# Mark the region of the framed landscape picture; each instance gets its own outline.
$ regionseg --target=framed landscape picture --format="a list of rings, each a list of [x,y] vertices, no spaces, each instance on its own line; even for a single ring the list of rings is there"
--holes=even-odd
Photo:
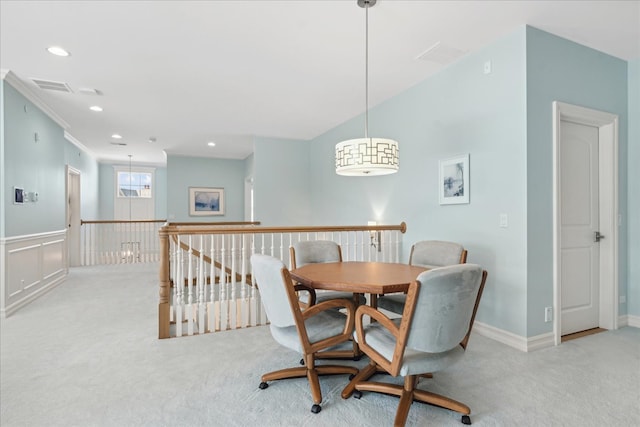
[[[470,190],[469,169],[469,154],[462,155],[439,161],[439,202],[441,205],[448,204],[462,204],[469,203]]]
[[[224,215],[224,188],[195,187],[189,187],[189,216],[207,216]]]

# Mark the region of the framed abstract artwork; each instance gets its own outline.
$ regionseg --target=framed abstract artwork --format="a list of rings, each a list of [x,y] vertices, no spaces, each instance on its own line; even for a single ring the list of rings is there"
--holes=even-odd
[[[224,215],[224,188],[195,187],[189,187],[189,216],[207,216]]]
[[[439,202],[441,205],[450,204],[462,204],[469,203],[470,190],[469,169],[469,154],[466,154],[439,161]]]

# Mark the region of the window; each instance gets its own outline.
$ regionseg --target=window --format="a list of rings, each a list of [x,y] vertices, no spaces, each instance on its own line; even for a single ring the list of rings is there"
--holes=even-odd
[[[140,172],[118,171],[117,174],[117,181],[118,197],[143,198],[152,198],[152,173],[146,172]]]

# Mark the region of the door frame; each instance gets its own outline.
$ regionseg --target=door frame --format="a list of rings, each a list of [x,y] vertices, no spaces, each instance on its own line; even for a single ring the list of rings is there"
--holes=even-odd
[[[620,220],[618,200],[618,126],[619,120],[617,115],[557,101],[553,101],[553,279],[553,323],[554,345],[561,344],[561,289],[562,289],[560,256],[561,242],[561,232],[560,209],[562,198],[559,179],[560,165],[560,135],[561,121],[567,121],[579,124],[597,127],[599,131],[599,209],[600,213],[599,224],[601,233],[605,236],[600,247],[599,316],[599,326],[605,329],[618,329],[618,323],[618,228]]]
[[[72,176],[77,177],[78,183],[77,190],[77,211],[78,217],[80,217],[81,205],[81,171],[67,164],[66,169],[66,193],[65,208],[66,237],[66,244],[67,248],[66,253],[66,265],[67,269],[71,266],[79,266],[82,264],[81,249],[81,221],[76,221],[72,224],[69,223],[70,208],[69,199],[70,201],[71,182]],[[77,236],[77,242],[71,242],[70,237],[74,235]],[[76,253],[75,252],[76,257],[70,256],[74,245],[75,245]],[[76,233],[70,233],[69,227],[77,228]]]

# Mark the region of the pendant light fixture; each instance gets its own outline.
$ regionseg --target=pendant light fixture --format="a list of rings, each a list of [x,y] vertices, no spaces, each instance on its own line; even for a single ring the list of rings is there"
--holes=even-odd
[[[358,6],[365,9],[365,131],[364,138],[351,139],[336,144],[335,151],[336,171],[337,175],[357,176],[386,175],[396,173],[399,167],[399,155],[398,142],[392,139],[380,138],[371,138],[368,134],[368,9],[376,4],[376,0],[357,0]]]

